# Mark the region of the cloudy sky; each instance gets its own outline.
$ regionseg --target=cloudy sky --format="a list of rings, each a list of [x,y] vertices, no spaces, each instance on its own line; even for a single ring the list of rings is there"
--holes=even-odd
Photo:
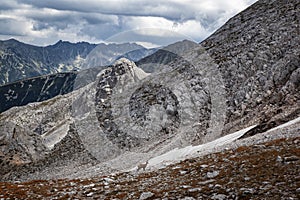
[[[230,18],[256,1],[257,0],[232,0],[228,1],[224,0],[1,0],[0,9],[0,40],[14,38],[24,42],[42,46],[56,43],[59,40],[65,40],[73,42],[85,41],[94,43],[107,42],[136,42],[148,46],[165,45],[185,38],[199,42],[204,39],[210,34],[226,22]]]

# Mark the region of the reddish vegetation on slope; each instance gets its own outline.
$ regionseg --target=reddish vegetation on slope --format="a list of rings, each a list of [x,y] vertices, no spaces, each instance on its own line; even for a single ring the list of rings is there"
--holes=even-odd
[[[160,170],[142,173],[123,173],[111,175],[108,177],[95,177],[91,179],[61,180],[38,180],[27,182],[14,183],[4,182],[0,182],[0,198],[39,199],[73,199],[78,198],[80,199],[89,197],[99,199],[137,199],[141,197],[147,199],[165,198],[172,199],[187,197],[202,199],[300,199],[300,151],[299,147],[300,143],[300,137],[289,139],[280,139],[262,144],[250,146],[243,146],[238,148],[183,161]]]

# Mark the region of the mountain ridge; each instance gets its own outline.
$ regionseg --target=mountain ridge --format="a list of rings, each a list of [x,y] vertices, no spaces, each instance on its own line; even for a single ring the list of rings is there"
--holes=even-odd
[[[23,79],[62,72],[67,72],[78,71],[85,68],[104,66],[112,64],[117,59],[124,54],[131,52],[131,57],[135,57],[135,59],[139,59],[152,53],[154,51],[134,43],[129,43],[115,44],[117,43],[106,44],[102,43],[98,44],[91,44],[87,42],[81,42],[73,43],[66,41],[59,40],[59,41],[52,45],[42,46],[36,46],[18,41],[14,39],[0,40],[0,85],[15,82]],[[94,58],[101,59],[93,66],[89,66]],[[137,52],[132,51],[139,49],[143,49],[143,53]],[[94,53],[98,52],[98,54]]]

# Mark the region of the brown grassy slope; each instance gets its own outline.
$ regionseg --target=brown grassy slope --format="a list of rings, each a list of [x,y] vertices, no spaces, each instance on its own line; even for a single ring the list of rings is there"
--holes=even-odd
[[[62,199],[74,198],[117,199],[137,199],[141,197],[149,197],[146,199],[160,199],[164,198],[173,199],[177,199],[185,197],[192,197],[198,199],[300,199],[300,137],[290,139],[280,139],[258,145],[248,146],[243,146],[233,150],[229,150],[192,159],[188,159],[160,170],[142,173],[123,173],[111,175],[108,177],[96,177],[91,179],[63,180],[55,180],[45,181],[41,180],[19,183],[12,183],[4,182],[0,183],[0,198],[41,199],[51,199],[55,198]]]

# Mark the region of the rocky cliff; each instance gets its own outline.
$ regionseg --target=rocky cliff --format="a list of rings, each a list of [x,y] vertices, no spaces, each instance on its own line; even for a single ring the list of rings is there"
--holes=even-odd
[[[300,50],[298,46],[300,39],[299,30],[300,32],[300,5],[298,1],[269,1],[263,0],[257,2],[247,9],[231,19],[223,26],[201,44],[218,65],[218,69],[222,74],[224,81],[226,91],[227,107],[227,122],[237,120],[239,124],[245,121],[254,121],[259,118],[263,121],[271,121],[272,116],[278,113],[283,112],[289,108],[299,108],[300,64]]]

